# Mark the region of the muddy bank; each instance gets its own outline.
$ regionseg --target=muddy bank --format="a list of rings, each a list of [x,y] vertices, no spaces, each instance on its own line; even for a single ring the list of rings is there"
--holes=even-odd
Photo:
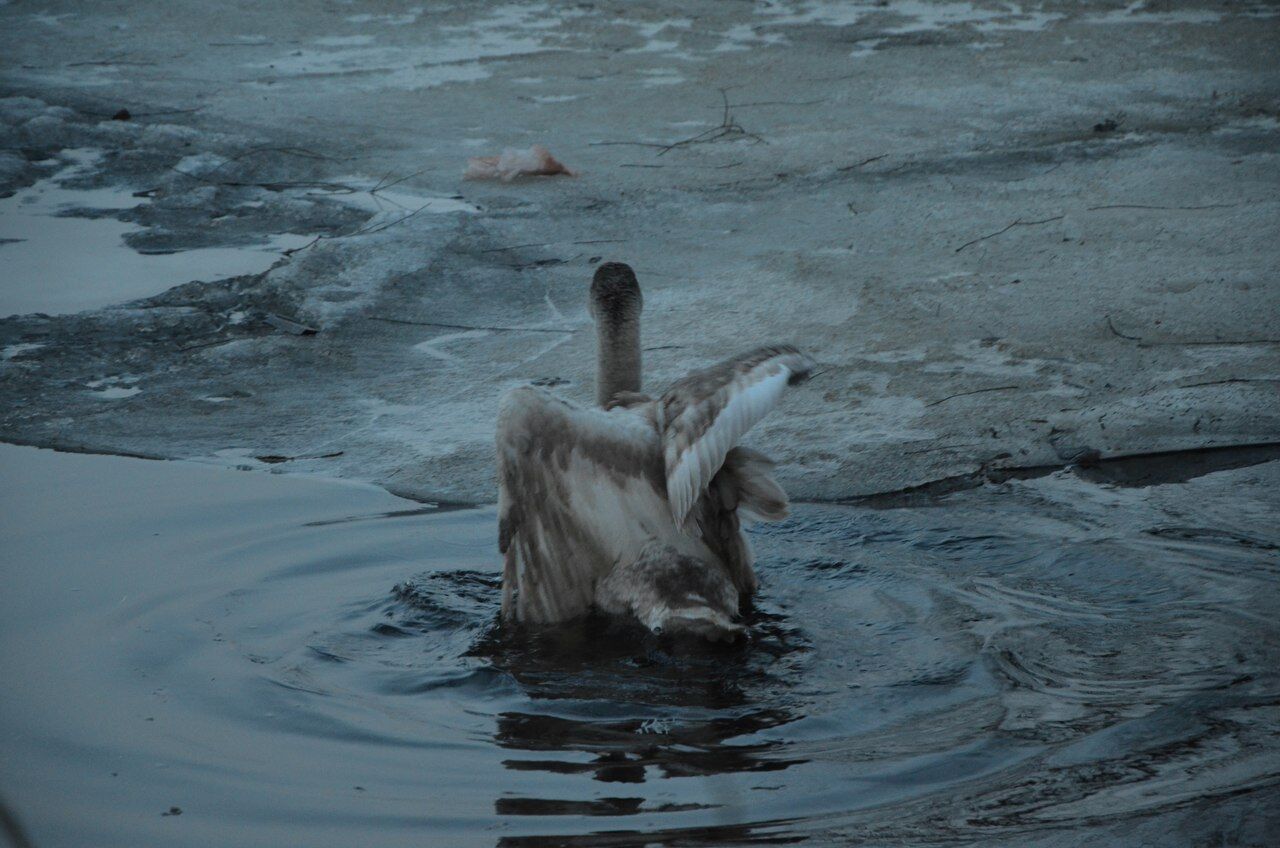
[[[181,285],[152,297],[86,313],[0,319],[0,438],[33,444],[265,466],[256,457],[294,458],[274,466],[371,480],[420,499],[491,500],[490,440],[497,397],[509,386],[541,380],[578,399],[591,397],[592,336],[583,298],[592,267],[603,257],[632,262],[646,291],[646,369],[652,386],[754,342],[796,341],[830,367],[751,438],[780,461],[783,481],[798,499],[845,499],[989,473],[1115,456],[1274,442],[1280,430],[1280,314],[1276,137],[1280,82],[1268,56],[1280,21],[1267,7],[1184,4],[1147,8],[1112,4],[832,6],[816,4],[627,10],[489,5],[368,15],[337,9],[293,15],[287,5],[222,21],[195,4],[180,13],[203,24],[182,33],[158,26],[159,7],[133,6],[127,18],[71,6],[38,16],[3,6],[4,32],[3,189],[18,192],[65,178],[70,151],[94,151],[67,186],[121,191],[139,204],[106,212],[131,250],[156,251],[270,247],[272,237],[299,239],[265,258],[266,272]],[[467,157],[542,141],[582,176],[493,184],[461,181]]]

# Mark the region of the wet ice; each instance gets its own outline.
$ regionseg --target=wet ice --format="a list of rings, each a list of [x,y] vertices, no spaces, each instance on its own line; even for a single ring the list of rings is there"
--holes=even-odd
[[[263,244],[239,247],[208,247],[161,254],[142,254],[125,243],[124,236],[142,228],[111,216],[149,202],[123,187],[83,188],[68,187],[65,183],[91,172],[100,155],[94,150],[72,150],[61,154],[68,164],[53,176],[0,200],[0,260],[6,272],[0,276],[0,315],[39,312],[57,314],[80,312],[150,296],[191,280],[211,280],[265,271],[285,250],[309,243],[311,236],[285,233],[266,237]]]

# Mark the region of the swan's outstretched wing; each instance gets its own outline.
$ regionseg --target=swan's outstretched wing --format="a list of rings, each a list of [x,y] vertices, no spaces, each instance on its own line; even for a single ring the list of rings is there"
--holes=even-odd
[[[673,385],[661,398],[662,437],[668,499],[677,525],[683,525],[691,509],[722,465],[727,454],[747,431],[777,405],[786,386],[806,378],[815,363],[793,347],[784,345],[761,348],[688,375]]]
[[[686,523],[696,530],[696,534],[724,568],[740,594],[747,597],[755,593],[758,585],[753,566],[754,558],[748,538],[741,530],[743,517],[766,521],[784,520],[790,510],[787,496],[773,478],[771,471],[773,464],[765,455],[738,445],[727,453],[724,463],[712,479],[707,489],[693,504]]]
[[[664,504],[665,483],[657,431],[649,417],[627,409],[608,411],[574,405],[540,389],[522,386],[507,393],[501,402],[496,439],[499,486],[499,547],[504,555],[503,617],[542,623],[562,621],[585,613],[590,607],[598,580],[624,555],[634,556],[659,523],[670,520]]]

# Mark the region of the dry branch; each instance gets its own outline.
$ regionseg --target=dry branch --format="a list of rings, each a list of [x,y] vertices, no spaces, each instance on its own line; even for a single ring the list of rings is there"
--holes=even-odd
[[[928,407],[937,405],[954,398],[990,392],[1018,389],[1022,387],[1015,385],[994,387],[979,389],[953,394],[924,405]]]
[[[1233,208],[1241,204],[1232,203],[1228,204],[1220,203],[1211,204],[1182,206],[1171,206],[1136,204],[1111,204],[1087,207],[1087,211],[1092,211],[1112,209],[1172,210],[1192,211],[1223,208]]]
[[[1229,340],[1149,340],[1141,336],[1134,336],[1123,333],[1116,328],[1110,316],[1106,315],[1106,322],[1111,332],[1117,336],[1124,339],[1138,342],[1139,347],[1174,346],[1223,346],[1273,344],[1280,344],[1280,339],[1261,338],[1257,339]]]
[[[535,243],[521,244],[483,250],[481,253],[501,252],[511,250],[530,247],[544,247],[561,244],[580,245],[584,245],[614,243],[621,243],[627,241],[626,239],[602,239],[598,240],[585,240],[565,242]]]
[[[1059,215],[1048,218],[1032,221],[1024,221],[1019,219],[1008,225],[1000,230],[967,242],[956,249],[957,253],[972,245],[998,236],[1018,226],[1030,226],[1039,225],[1063,219],[1066,215]]]
[[[886,158],[889,154],[888,153],[870,157],[851,165],[841,167],[836,170],[839,172],[844,172],[857,169],[876,161]]]
[[[508,327],[496,326],[465,325],[446,323],[417,321],[379,316],[368,316],[367,320],[396,324],[462,330],[481,330],[501,332],[519,332],[571,334],[576,331],[569,329]]]

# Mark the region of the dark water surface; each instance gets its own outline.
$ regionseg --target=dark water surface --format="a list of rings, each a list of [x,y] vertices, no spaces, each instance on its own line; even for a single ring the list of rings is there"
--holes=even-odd
[[[1109,844],[1266,844],[1280,825],[1280,530],[1277,462],[1146,488],[1119,488],[1061,474],[951,495],[930,506],[885,510],[803,506],[791,521],[755,532],[763,590],[747,646],[678,648],[596,620],[549,633],[498,632],[494,512],[426,510],[368,486],[0,446],[0,681],[0,795],[39,846],[659,845],[896,843]]]

